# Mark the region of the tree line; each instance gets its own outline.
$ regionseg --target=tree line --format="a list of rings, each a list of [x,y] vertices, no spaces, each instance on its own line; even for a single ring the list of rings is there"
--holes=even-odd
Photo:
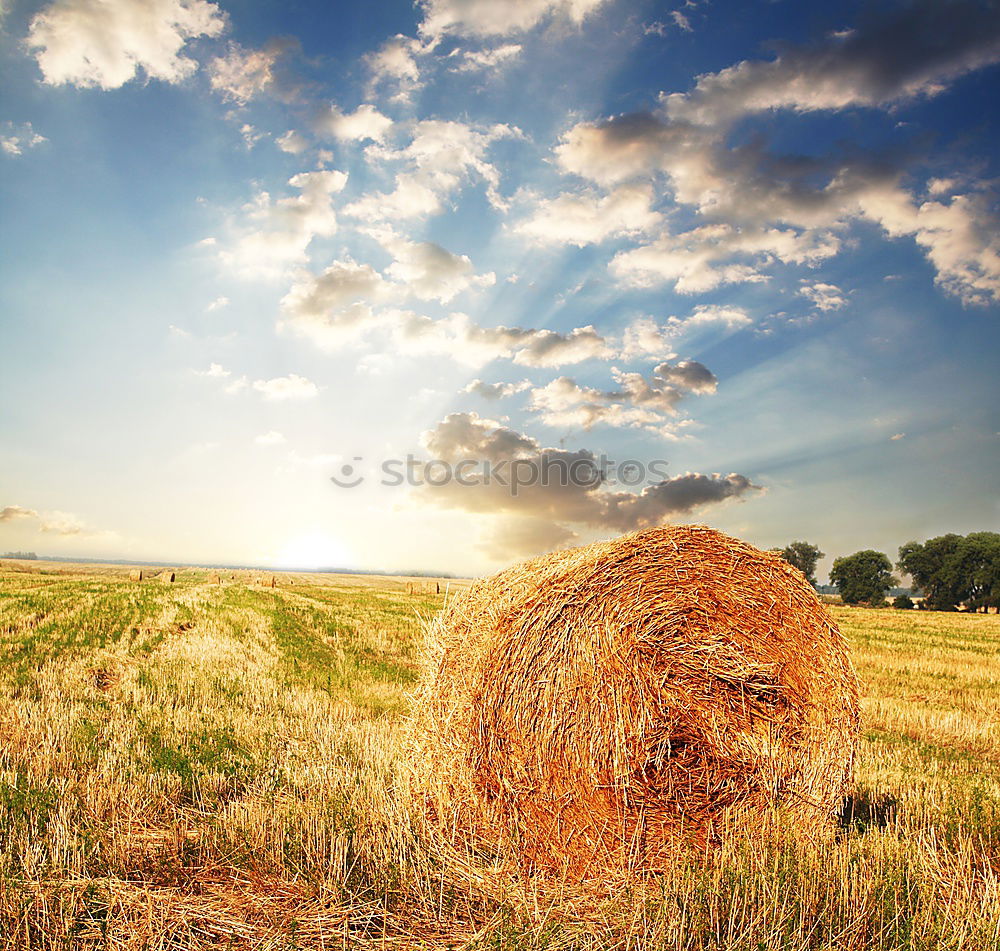
[[[915,593],[922,596],[921,607],[934,610],[1000,611],[1000,534],[993,532],[977,532],[964,536],[951,533],[920,542],[912,541],[900,546],[895,567],[912,578]],[[884,606],[886,594],[900,582],[892,573],[894,567],[886,554],[869,549],[835,559],[830,574],[830,583],[837,586],[843,603]],[[804,541],[794,541],[783,549],[777,549],[785,560],[802,572],[810,583],[816,586],[816,565],[825,554],[816,546]],[[895,597],[894,606],[901,608],[914,608],[914,601],[906,594]]]

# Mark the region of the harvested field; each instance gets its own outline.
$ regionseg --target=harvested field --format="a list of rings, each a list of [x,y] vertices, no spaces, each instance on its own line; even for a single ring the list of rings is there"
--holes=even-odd
[[[214,585],[214,572],[181,568],[173,585],[129,583],[128,568],[0,563],[0,947],[7,949],[325,949],[363,946],[609,950],[642,947],[704,951],[1000,950],[1000,686],[1000,617],[830,608],[847,639],[861,683],[862,729],[852,789],[853,807],[837,837],[786,838],[780,829],[748,829],[711,854],[684,854],[651,891],[636,885],[586,893],[535,876],[513,875],[490,852],[441,847],[414,800],[403,725],[423,668],[422,625],[445,601],[431,591],[408,594],[409,579],[294,575],[295,584],[261,589],[251,577]]]

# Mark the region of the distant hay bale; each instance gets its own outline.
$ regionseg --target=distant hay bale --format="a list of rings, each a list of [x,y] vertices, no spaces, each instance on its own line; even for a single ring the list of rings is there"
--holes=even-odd
[[[167,570],[160,573],[160,579],[166,582],[171,583],[175,582],[175,572],[171,570]]]
[[[418,701],[414,723],[430,807],[450,835],[513,848],[522,864],[582,876],[608,866],[652,870],[669,868],[681,842],[710,843],[729,824],[753,828],[773,806],[783,806],[792,820],[828,818],[837,810],[852,769],[859,724],[858,685],[844,639],[801,574],[777,556],[702,526],[651,529],[611,541],[543,556],[476,583],[448,607],[437,623],[439,660]]]
[[[143,580],[143,571],[140,569],[135,569],[130,571],[129,576],[129,580],[134,582],[138,582]]]

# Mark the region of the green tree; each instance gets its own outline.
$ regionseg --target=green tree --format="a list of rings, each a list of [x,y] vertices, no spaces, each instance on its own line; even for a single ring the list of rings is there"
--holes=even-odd
[[[781,554],[784,560],[799,570],[814,587],[818,583],[815,574],[817,563],[825,554],[816,546],[804,541],[794,541],[781,550]]]
[[[955,572],[948,568],[963,536],[951,533],[930,539],[924,543],[909,542],[900,547],[897,568],[911,576],[914,584],[924,596],[924,607],[937,610],[953,610],[963,599],[963,593]]]
[[[872,550],[865,550],[835,560],[830,575],[831,582],[837,585],[842,599],[847,604],[867,603],[876,606],[884,605],[886,592],[899,582],[891,575],[892,565],[885,554]]]
[[[1000,534],[989,532],[970,533],[962,539],[949,563],[950,574],[954,576],[954,584],[961,589],[963,603],[967,609],[975,611],[981,609],[985,611],[990,607],[1000,607]]]
[[[964,537],[956,534],[949,534],[933,538],[924,543],[910,542],[900,548],[898,567],[912,577],[915,585],[924,593],[926,607],[938,610],[955,610],[960,604],[972,610],[1000,607],[1000,534],[992,532],[977,532]]]

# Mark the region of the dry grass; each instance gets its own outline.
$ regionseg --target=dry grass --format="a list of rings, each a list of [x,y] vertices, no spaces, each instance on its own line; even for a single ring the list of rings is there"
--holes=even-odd
[[[3,949],[339,948],[382,943],[404,947],[548,948],[783,949],[1000,949],[1000,618],[834,608],[834,614],[851,644],[862,684],[863,730],[856,771],[854,818],[838,838],[794,839],[767,823],[733,836],[712,856],[685,855],[651,886],[638,881],[599,893],[505,871],[500,857],[455,844],[439,846],[413,801],[402,723],[421,668],[421,626],[444,602],[430,591],[409,596],[404,580],[295,576],[295,586],[255,587],[252,573],[214,585],[212,573],[181,568],[173,585],[128,583],[127,570],[81,569],[71,573],[4,564],[0,571],[0,943]]]

